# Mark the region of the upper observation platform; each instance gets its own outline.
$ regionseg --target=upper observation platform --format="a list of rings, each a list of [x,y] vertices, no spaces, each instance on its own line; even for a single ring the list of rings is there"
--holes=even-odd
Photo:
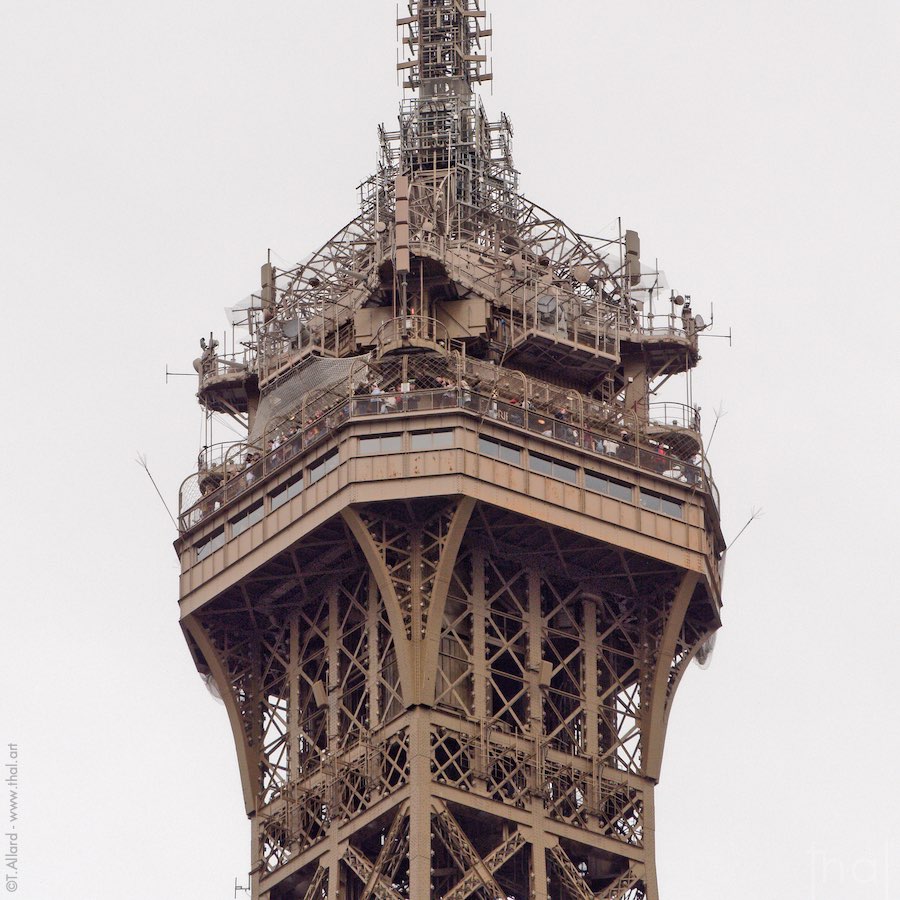
[[[312,529],[350,502],[461,493],[506,509],[546,507],[541,515],[578,534],[613,528],[616,542],[640,554],[672,562],[696,554],[696,562],[716,583],[723,542],[719,528],[718,492],[701,448],[698,411],[678,404],[653,405],[650,427],[614,406],[507,369],[451,352],[424,351],[392,352],[378,359],[359,357],[343,360],[312,359],[282,379],[259,406],[251,439],[205,448],[180,492],[180,549],[185,579],[183,595],[194,594],[219,566],[224,571],[302,517]],[[421,322],[412,340],[422,344],[427,327]]]
[[[702,499],[711,542],[721,550],[717,493],[705,455],[691,381],[706,324],[692,309],[690,298],[670,290],[657,266],[643,266],[639,234],[618,222],[603,236],[584,235],[521,193],[512,155],[512,124],[506,115],[490,120],[476,88],[491,77],[484,45],[492,34],[480,0],[412,0],[402,6],[398,21],[405,56],[399,65],[404,92],[395,129],[380,127],[378,170],[359,186],[359,214],[304,260],[291,266],[262,265],[259,291],[233,311],[233,347],[220,349],[211,336],[195,366],[200,378],[198,397],[209,418],[198,467],[181,490],[181,532],[204,532],[262,479],[279,478],[285,466],[364,423],[370,432],[407,433],[409,417],[450,416],[460,435],[468,428],[508,431],[507,443],[552,455],[554,445],[585,473],[600,463],[621,467],[633,492],[654,481]],[[220,417],[227,414],[244,429],[239,440],[216,433]],[[360,445],[341,443],[343,455]]]

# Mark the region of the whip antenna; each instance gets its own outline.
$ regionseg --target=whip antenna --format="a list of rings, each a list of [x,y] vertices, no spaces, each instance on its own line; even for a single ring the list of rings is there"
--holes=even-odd
[[[136,460],[137,464],[145,470],[168,515],[177,531],[178,524],[174,516],[170,510],[149,469],[146,459],[146,455],[138,453]]]

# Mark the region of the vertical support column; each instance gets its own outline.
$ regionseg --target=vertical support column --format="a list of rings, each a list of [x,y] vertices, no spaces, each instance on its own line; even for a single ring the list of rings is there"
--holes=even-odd
[[[486,651],[486,630],[487,604],[485,594],[484,553],[482,549],[474,549],[471,555],[471,581],[472,587],[471,608],[473,628],[472,636],[473,644],[473,712],[480,731],[479,752],[481,757],[476,763],[476,771],[483,776],[487,771],[489,752],[485,724],[487,717],[487,685],[488,681]],[[482,788],[486,790],[486,779],[482,779],[480,783]]]
[[[528,570],[528,632],[529,638],[527,654],[527,665],[529,684],[529,715],[531,731],[536,747],[541,747],[543,729],[541,680],[542,656],[541,574],[536,570]]]
[[[533,841],[531,847],[531,868],[532,894],[533,900],[549,900],[548,890],[545,842],[543,831],[535,828],[533,832]]]
[[[543,776],[544,747],[543,740],[542,691],[542,640],[541,581],[540,572],[531,569],[528,574],[528,595],[529,639],[527,665],[529,671],[530,687],[529,691],[531,735],[535,752],[536,777],[539,783]],[[532,861],[531,865],[532,893],[534,900],[548,900],[547,889],[547,875],[544,830],[544,809],[539,797],[535,797],[532,802],[533,815],[532,830]]]
[[[288,778],[289,782],[297,781],[298,775],[296,768],[298,763],[300,703],[299,692],[300,679],[299,674],[300,665],[299,656],[299,629],[298,616],[295,612],[291,617],[289,625],[289,661],[287,674],[288,708]]]
[[[426,600],[422,591],[422,549],[423,535],[420,527],[412,527],[410,531],[410,615],[413,700],[416,704],[426,702],[423,696],[424,678],[425,647],[423,637],[423,604]]]
[[[261,868],[258,861],[261,855],[260,850],[260,839],[259,818],[255,812],[250,818],[250,832],[251,854],[250,858],[255,863],[250,872],[249,879],[250,895],[253,900],[263,900],[264,896],[261,891]]]
[[[410,721],[410,768],[409,857],[410,897],[417,898],[431,897],[431,770],[430,719],[429,710],[420,707],[412,711]]]
[[[342,883],[346,877],[343,872],[338,855],[332,851],[327,858],[327,863],[322,862],[329,868],[327,896],[328,900],[339,900],[347,896],[345,887]]]
[[[381,717],[381,712],[379,704],[379,665],[381,654],[378,607],[378,592],[374,577],[368,577],[367,582],[367,626],[369,638],[369,664],[367,676],[367,688],[369,695],[369,720],[367,724],[369,737],[380,727]]]
[[[334,754],[340,746],[340,694],[339,689],[340,683],[339,660],[340,637],[339,630],[338,590],[336,585],[331,585],[326,589],[328,600],[328,631],[327,635],[328,683],[327,687],[328,695],[328,744],[334,759]]]
[[[598,644],[597,637],[596,604],[593,599],[585,598],[582,602],[582,608],[584,627],[583,663],[585,700],[584,704],[585,724],[585,749],[589,758],[597,759],[599,751],[598,742],[598,724],[599,706],[598,701],[597,654]]]
[[[646,900],[659,900],[659,894],[656,863],[655,818],[655,793],[653,787],[649,785],[643,793],[644,850],[645,854],[645,872],[644,877],[646,892]]]

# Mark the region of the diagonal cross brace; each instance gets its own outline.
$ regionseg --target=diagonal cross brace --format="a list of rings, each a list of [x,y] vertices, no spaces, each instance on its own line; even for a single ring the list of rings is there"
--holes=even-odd
[[[601,893],[597,895],[598,900],[624,900],[626,893],[636,886],[642,879],[643,875],[632,867],[627,870],[618,880],[607,888]]]
[[[465,873],[463,882],[474,881],[473,889],[482,886],[488,889],[497,898],[505,896],[504,892],[461,827],[444,802],[440,800],[440,805],[436,812],[436,822],[442,830],[442,835],[446,840],[451,853],[459,866]],[[445,898],[449,898],[449,893]]]
[[[578,870],[560,846],[557,844],[548,850],[555,866],[570,895],[578,900],[598,900],[597,896],[591,890]]]
[[[495,873],[525,845],[525,840],[520,832],[516,831],[483,859],[482,864],[491,876]],[[444,900],[464,900],[485,883],[475,868],[470,868],[459,882],[450,889],[444,896]],[[498,897],[504,896],[502,889],[498,888],[501,892]]]
[[[368,877],[361,895],[361,900],[367,900],[373,895],[377,881],[383,878],[384,866],[386,862],[395,852],[395,845],[401,829],[407,821],[407,807],[404,803],[398,810],[388,831],[373,868]]]
[[[348,846],[342,858],[353,871],[363,882],[367,882],[374,871],[374,866],[366,857],[352,846]],[[379,900],[397,900],[400,896],[383,877],[377,876],[370,895]]]
[[[316,900],[316,898],[321,896],[321,891],[328,873],[328,869],[324,867],[320,866],[317,870],[304,896],[303,900]]]

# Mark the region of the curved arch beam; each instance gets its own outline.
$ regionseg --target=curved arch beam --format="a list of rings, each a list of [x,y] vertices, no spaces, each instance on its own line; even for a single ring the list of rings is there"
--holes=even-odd
[[[435,575],[432,594],[429,605],[422,664],[421,700],[428,705],[434,704],[439,656],[440,638],[445,607],[453,572],[458,556],[460,547],[476,503],[475,499],[464,495],[460,501],[454,514]]]
[[[676,649],[678,640],[691,599],[700,576],[697,572],[687,571],[683,576],[668,615],[656,658],[657,662],[650,697],[650,717],[644,731],[645,748],[645,774],[655,782],[659,779],[665,740],[665,730],[667,715],[667,698],[671,665]]]
[[[406,706],[413,705],[415,696],[411,646],[406,634],[406,627],[398,599],[383,558],[365,524],[354,508],[346,506],[340,513],[364,555],[384,601],[390,623],[399,669],[402,696]]]
[[[697,641],[694,646],[686,657],[669,689],[664,718],[664,728],[667,731],[669,717],[672,709],[674,699],[684,676],[703,644],[718,630],[720,626],[716,626],[703,634]]]
[[[234,737],[243,792],[245,808],[248,817],[256,814],[257,787],[254,776],[257,769],[253,762],[253,752],[247,740],[244,723],[233,692],[229,688],[229,677],[215,648],[202,625],[194,616],[189,616],[182,621],[182,626],[192,637],[205,661],[216,684],[220,689],[223,702],[226,708]]]

